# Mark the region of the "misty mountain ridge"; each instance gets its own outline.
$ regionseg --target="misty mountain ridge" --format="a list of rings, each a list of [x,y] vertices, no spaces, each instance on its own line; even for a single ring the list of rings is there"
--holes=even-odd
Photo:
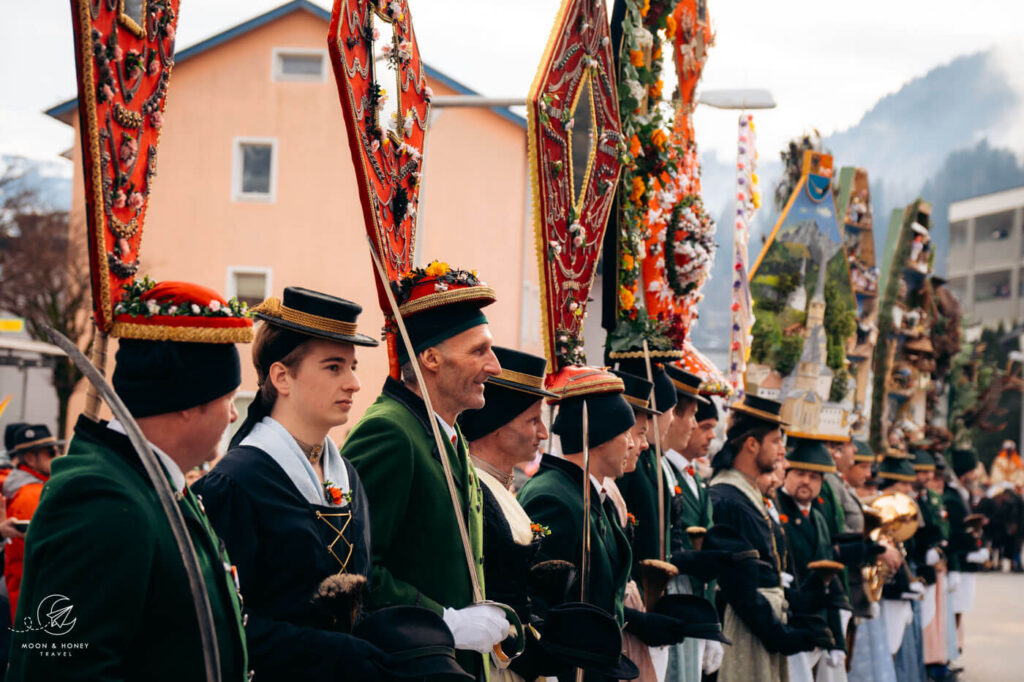
[[[944,275],[948,250],[948,206],[954,201],[1024,185],[1024,60],[1014,60],[1020,49],[996,48],[959,57],[906,83],[899,91],[882,97],[854,126],[824,137],[823,144],[833,155],[836,174],[842,166],[861,166],[868,170],[871,188],[876,253],[881,255],[892,209],[904,207],[919,196],[932,203],[932,236],[936,252],[935,271]],[[702,184],[705,206],[718,220],[717,240],[719,248],[697,326],[693,330],[693,340],[700,348],[726,348],[729,342],[732,245],[735,210],[735,164],[731,159],[721,159],[712,151],[702,156]],[[752,224],[748,260],[752,264],[780,214],[773,205],[773,191],[783,169],[777,151],[761,148],[758,168],[763,204]],[[793,130],[793,138],[806,131]]]

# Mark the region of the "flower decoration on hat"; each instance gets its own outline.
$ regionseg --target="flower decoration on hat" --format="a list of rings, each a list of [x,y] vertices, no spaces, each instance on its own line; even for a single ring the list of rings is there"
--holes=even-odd
[[[212,289],[198,284],[172,281],[157,283],[146,277],[124,286],[124,294],[114,309],[115,316],[111,333],[116,337],[149,340],[162,340],[207,343],[247,343],[253,339],[253,321],[245,303],[233,298],[227,301]]]
[[[587,306],[625,149],[620,125],[609,24],[604,1],[563,0],[528,98],[528,142],[541,288],[545,352],[552,368],[585,364],[582,335]]]
[[[406,273],[399,279],[391,283],[401,315],[406,316],[456,303],[475,302],[482,307],[496,301],[495,291],[480,280],[476,272],[452,268],[446,263],[435,260],[423,268],[415,268]]]
[[[72,9],[78,69],[78,103],[83,127],[81,138],[88,241],[95,321],[103,332],[111,332],[115,306],[138,270],[143,226],[150,192],[156,172],[157,149],[164,120],[163,113],[173,61],[179,0],[149,0],[130,7],[122,2],[95,2],[88,0],[73,0]]]

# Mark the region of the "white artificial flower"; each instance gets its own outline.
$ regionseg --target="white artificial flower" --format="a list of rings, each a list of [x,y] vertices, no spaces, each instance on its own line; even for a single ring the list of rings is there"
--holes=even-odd
[[[208,306],[211,311],[216,312],[220,311],[221,307],[220,301],[213,299],[215,300],[211,300]]]
[[[191,312],[195,315],[199,314],[201,310],[199,306],[198,305],[193,303],[190,307]]]

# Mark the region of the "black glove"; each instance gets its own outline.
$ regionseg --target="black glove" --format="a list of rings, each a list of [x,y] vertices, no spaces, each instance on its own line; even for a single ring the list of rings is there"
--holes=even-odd
[[[725,550],[682,550],[675,553],[670,557],[670,562],[678,569],[681,574],[693,576],[705,582],[709,582],[717,577],[733,563],[733,553]]]
[[[858,567],[874,564],[877,556],[885,552],[885,546],[866,539],[858,538],[849,540],[839,540],[833,546],[836,560],[849,567]]]
[[[780,626],[775,649],[786,656],[805,651],[811,651],[817,648],[830,649],[835,647],[835,642],[831,632],[825,620],[818,616],[795,615],[791,620],[789,624]]]
[[[685,640],[685,622],[673,617],[661,614],[638,611],[628,607],[624,609],[626,622],[624,629],[626,632],[635,636],[646,645],[656,647],[677,644]]]
[[[831,602],[828,592],[827,587],[816,572],[811,572],[797,588],[789,588],[785,590],[786,599],[793,612],[803,614],[812,614],[828,608]]]

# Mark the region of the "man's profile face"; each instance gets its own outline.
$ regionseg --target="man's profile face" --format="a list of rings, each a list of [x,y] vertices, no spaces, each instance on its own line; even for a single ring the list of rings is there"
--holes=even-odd
[[[484,384],[488,378],[500,374],[501,367],[492,349],[493,338],[487,324],[482,324],[471,328],[439,344],[435,349],[439,355],[439,362],[436,376],[436,381],[439,392],[449,401],[457,406],[457,413],[471,409],[481,409],[484,405]]]

